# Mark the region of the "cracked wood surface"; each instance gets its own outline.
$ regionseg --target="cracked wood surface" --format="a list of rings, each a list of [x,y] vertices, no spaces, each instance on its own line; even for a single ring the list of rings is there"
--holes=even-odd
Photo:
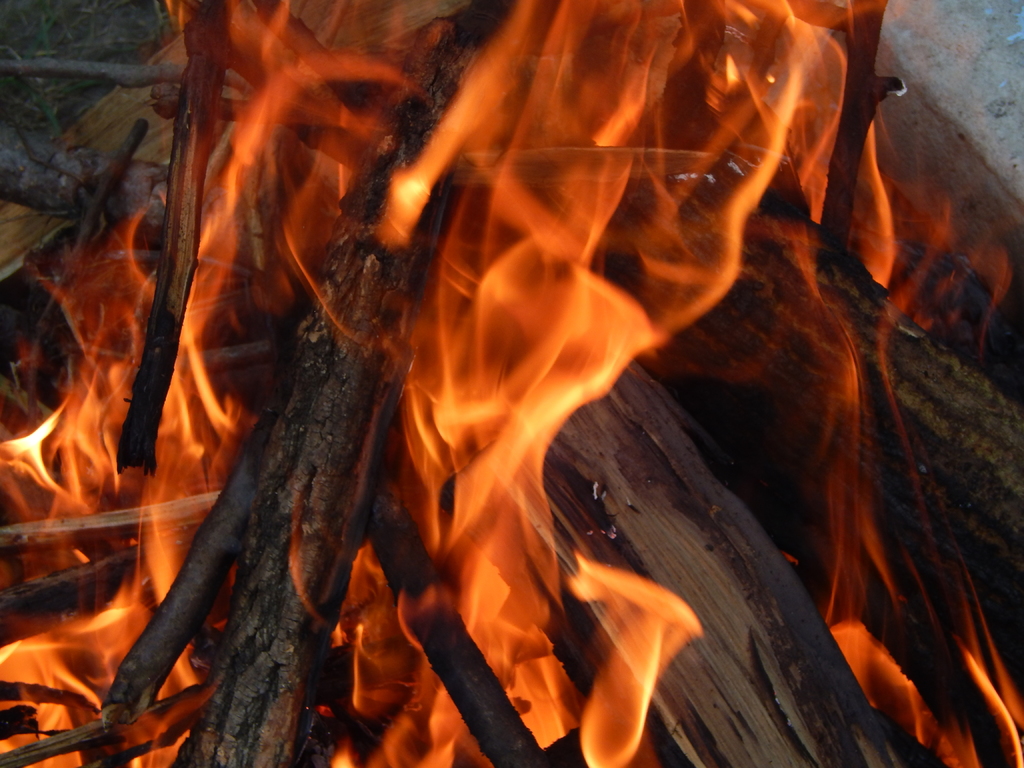
[[[546,458],[545,484],[554,514],[556,536],[565,568],[572,570],[571,549],[587,552],[592,558],[645,575],[684,599],[699,617],[705,634],[689,643],[662,674],[652,705],[688,759],[699,768],[782,765],[804,768],[900,766],[842,655],[794,571],[747,508],[711,474],[686,432],[687,418],[666,392],[636,366],[625,373],[607,397],[579,409],[565,424]]]

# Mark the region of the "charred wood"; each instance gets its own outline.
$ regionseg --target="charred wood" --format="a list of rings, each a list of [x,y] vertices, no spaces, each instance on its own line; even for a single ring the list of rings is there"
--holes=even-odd
[[[198,262],[202,198],[208,162],[213,145],[217,114],[216,106],[224,80],[226,66],[221,57],[227,22],[224,0],[207,0],[198,15],[187,24],[184,33],[190,58],[182,78],[182,94],[176,119],[171,155],[161,257],[142,359],[132,390],[132,400],[123,426],[118,448],[118,470],[141,466],[148,475],[156,469],[155,446],[160,418],[174,369],[188,295]]]
[[[135,721],[149,707],[179,656],[202,625],[240,549],[253,497],[259,464],[274,419],[266,415],[248,440],[232,474],[209,514],[197,531],[185,560],[168,593],[144,631],[122,662],[104,702],[103,718],[106,723]]]
[[[413,601],[410,613],[406,618],[407,624],[422,647],[432,668],[441,680],[483,753],[498,768],[518,768],[522,766],[548,767],[549,762],[533,735],[526,727],[495,674],[470,636],[456,608],[445,594],[439,577],[421,540],[414,521],[390,492],[383,492],[375,502],[368,529],[369,537],[396,599],[403,592]]]
[[[210,676],[214,690],[201,720],[179,754],[176,765],[279,765],[293,761],[309,727],[314,685],[347,585],[353,560],[363,539],[385,438],[409,362],[406,339],[419,302],[431,249],[427,236],[400,251],[389,250],[374,238],[392,169],[414,159],[453,95],[478,42],[456,21],[438,21],[418,34],[405,65],[406,76],[429,96],[405,99],[390,113],[387,137],[368,157],[344,201],[319,292],[323,301],[301,325],[294,359],[287,369],[281,414],[268,445],[239,565],[227,628]],[[439,214],[432,222],[429,210],[424,219],[439,227]]]

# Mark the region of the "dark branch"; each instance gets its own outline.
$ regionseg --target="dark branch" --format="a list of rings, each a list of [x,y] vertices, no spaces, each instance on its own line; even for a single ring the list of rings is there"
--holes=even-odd
[[[830,159],[826,192],[821,222],[823,227],[833,234],[841,246],[846,247],[850,233],[858,173],[865,142],[879,102],[890,92],[900,92],[904,87],[901,79],[889,77],[883,78],[876,75],[874,69],[886,0],[857,0],[851,3],[850,16],[846,30],[848,60],[842,107],[835,145]]]
[[[179,65],[168,63],[156,65],[138,65],[45,58],[23,60],[0,60],[0,77],[28,77],[58,79],[91,79],[105,80],[122,87],[140,87],[151,86],[158,83],[177,82],[181,79],[183,68]]]
[[[174,130],[164,227],[163,246],[141,365],[133,386],[131,404],[123,426],[117,460],[119,472],[129,466],[141,466],[148,475],[156,469],[156,437],[163,406],[173,373],[188,296],[198,260],[202,196],[217,118],[217,104],[224,80],[225,66],[219,55],[223,47],[227,21],[223,0],[207,0],[199,15],[186,26],[185,37],[190,59],[182,78],[182,93]]]
[[[482,653],[469,635],[461,616],[445,593],[433,564],[420,538],[416,525],[398,500],[389,492],[384,492],[376,499],[368,529],[368,534],[389,584],[396,597],[404,591],[415,606],[405,621],[422,647],[432,668],[441,680],[483,753],[498,768],[547,768],[549,762],[533,735],[526,727]]]
[[[210,513],[197,532],[187,556],[168,593],[144,631],[122,662],[104,703],[103,718],[108,723],[135,720],[149,707],[177,659],[198,631],[209,612],[220,588],[239,552],[256,486],[256,478],[263,452],[274,418],[267,415],[253,432],[227,484]]]

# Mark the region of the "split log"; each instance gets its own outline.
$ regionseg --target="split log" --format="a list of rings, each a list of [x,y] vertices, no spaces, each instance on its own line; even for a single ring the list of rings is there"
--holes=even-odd
[[[374,238],[392,168],[415,158],[455,91],[462,73],[485,36],[480,19],[501,19],[490,3],[480,3],[452,21],[438,21],[417,35],[405,64],[405,73],[427,98],[409,96],[389,112],[388,134],[366,160],[344,203],[329,252],[318,306],[302,324],[297,349],[281,391],[281,416],[268,444],[238,571],[227,628],[209,677],[214,689],[202,718],[179,754],[176,765],[279,765],[291,763],[305,742],[315,678],[347,587],[352,562],[362,542],[385,437],[410,360],[406,340],[419,301],[431,248],[422,238],[404,251],[389,250]]]
[[[661,677],[653,705],[684,754],[694,765],[888,766],[899,765],[853,675],[795,573],[743,504],[714,478],[685,432],[687,423],[681,411],[662,388],[636,369],[627,371],[607,397],[581,408],[570,418],[550,448],[546,461],[545,482],[555,519],[555,534],[563,569],[573,570],[572,550],[579,550],[600,561],[640,573],[682,597],[698,615],[705,633],[687,645]]]
[[[857,536],[875,521],[899,597],[889,602],[877,571],[867,570],[872,610],[866,622],[880,636],[886,626],[902,626],[903,639],[889,632],[890,649],[938,716],[948,715],[951,699],[962,703],[983,733],[988,712],[963,669],[952,635],[979,609],[1014,681],[1024,683],[1024,650],[1019,643],[1024,587],[1024,484],[1017,468],[1024,465],[1024,408],[1001,393],[980,369],[938,344],[894,307],[855,257],[829,247],[819,228],[780,205],[769,204],[747,221],[741,274],[722,303],[646,361],[737,463],[721,469],[764,522],[777,542],[800,561],[800,572],[821,602],[827,602],[836,550],[826,543],[846,536],[859,558],[864,542]],[[672,287],[641,275],[639,257],[624,250],[607,255],[606,273],[645,303]],[[683,239],[698,250],[715,218],[696,193],[679,217]],[[861,523],[847,507],[844,520],[828,519],[829,502],[841,493],[848,502],[859,495],[868,516]],[[850,477],[832,475],[840,465],[853,469]],[[720,167],[718,180],[727,182],[730,172]],[[992,744],[999,742],[988,719]]]

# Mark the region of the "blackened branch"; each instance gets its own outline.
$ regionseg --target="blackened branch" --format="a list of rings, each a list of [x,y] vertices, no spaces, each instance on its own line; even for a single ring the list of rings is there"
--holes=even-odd
[[[821,223],[844,248],[848,243],[851,228],[857,177],[865,142],[878,105],[888,93],[898,93],[905,89],[900,78],[877,76],[874,70],[886,0],[855,0],[851,5],[846,29],[847,51],[848,58],[843,101],[835,144],[829,165],[826,192]]]

